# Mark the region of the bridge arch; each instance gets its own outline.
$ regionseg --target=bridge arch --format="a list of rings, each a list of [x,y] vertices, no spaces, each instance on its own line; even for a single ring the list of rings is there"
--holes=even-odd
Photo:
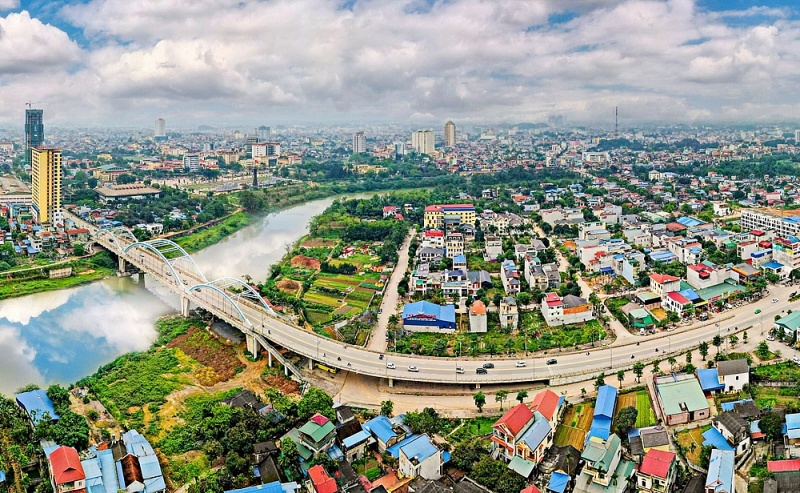
[[[222,289],[227,289],[234,292],[234,296],[231,299],[239,300],[243,298],[254,302],[262,307],[271,315],[277,317],[276,313],[258,292],[249,284],[239,279],[231,277],[224,277],[205,283],[208,285],[212,285]]]
[[[168,266],[179,287],[184,281],[178,274],[173,265],[183,261],[203,282],[207,282],[207,279],[189,254],[181,247],[172,241],[165,239],[154,239],[141,242],[136,242],[126,247],[122,252],[127,254],[134,249],[144,249],[154,254]]]
[[[246,327],[249,329],[253,327],[253,325],[247,317],[243,313],[236,301],[227,294],[224,289],[217,286],[212,283],[207,283],[195,285],[188,289],[189,292],[195,291],[199,291],[203,289],[211,289],[223,297],[236,312]]]
[[[102,236],[108,236],[117,249],[117,253],[123,253],[123,247],[119,240],[123,238],[127,239],[134,243],[138,242],[138,240],[132,232],[128,228],[121,226],[103,228],[97,231],[94,238],[98,238]]]

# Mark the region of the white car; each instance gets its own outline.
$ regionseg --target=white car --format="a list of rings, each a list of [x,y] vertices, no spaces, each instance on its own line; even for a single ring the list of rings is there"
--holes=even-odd
[[[770,301],[773,303],[777,303],[779,300],[776,298],[774,298]]]
[[[515,366],[519,368],[520,367],[524,367],[526,366],[526,362],[524,361],[517,361]]]
[[[792,361],[796,364],[800,365],[800,357],[794,356],[792,359]]]
[[[766,335],[766,340],[769,341],[774,341],[775,339],[776,338],[772,335],[768,335],[767,337]]]
[[[386,368],[389,369],[395,369],[396,367],[394,363],[388,362],[387,361]]]
[[[416,366],[410,365],[412,366],[408,366],[408,371],[411,372],[419,372],[419,370]]]

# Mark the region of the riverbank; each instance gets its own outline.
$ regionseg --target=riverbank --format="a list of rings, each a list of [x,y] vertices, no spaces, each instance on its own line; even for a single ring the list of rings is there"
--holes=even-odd
[[[107,252],[100,252],[90,257],[84,257],[64,264],[60,264],[53,268],[73,267],[73,275],[68,277],[53,279],[48,277],[49,268],[43,267],[39,270],[35,269],[28,269],[24,272],[9,272],[0,282],[0,300],[29,295],[47,291],[71,288],[103,279],[115,273],[114,262]]]
[[[173,239],[177,244],[184,248],[187,252],[192,253],[203,249],[212,245],[251,224],[257,214],[238,211],[212,226],[208,226],[193,232],[187,235],[178,237]]]

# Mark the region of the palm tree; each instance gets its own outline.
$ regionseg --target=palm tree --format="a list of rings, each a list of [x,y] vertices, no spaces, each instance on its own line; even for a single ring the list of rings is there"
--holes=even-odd
[[[624,379],[625,374],[625,370],[624,369],[617,371],[617,378],[619,382],[620,386],[620,388],[622,387],[622,383]]]
[[[672,356],[671,355],[668,359],[668,363],[670,364],[671,370],[674,369],[674,365],[676,364],[677,360]]]

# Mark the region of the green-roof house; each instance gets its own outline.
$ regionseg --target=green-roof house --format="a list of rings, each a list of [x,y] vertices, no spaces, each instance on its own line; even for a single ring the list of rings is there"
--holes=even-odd
[[[612,433],[607,440],[592,436],[587,443],[581,457],[585,465],[575,484],[574,493],[623,493],[627,488],[627,479],[634,473],[634,464],[622,458],[622,451],[621,440],[617,435]]]
[[[299,429],[299,437],[303,445],[311,451],[315,456],[320,453],[326,451],[333,444],[336,434],[336,429],[334,424],[326,417],[316,413],[308,422]]]

